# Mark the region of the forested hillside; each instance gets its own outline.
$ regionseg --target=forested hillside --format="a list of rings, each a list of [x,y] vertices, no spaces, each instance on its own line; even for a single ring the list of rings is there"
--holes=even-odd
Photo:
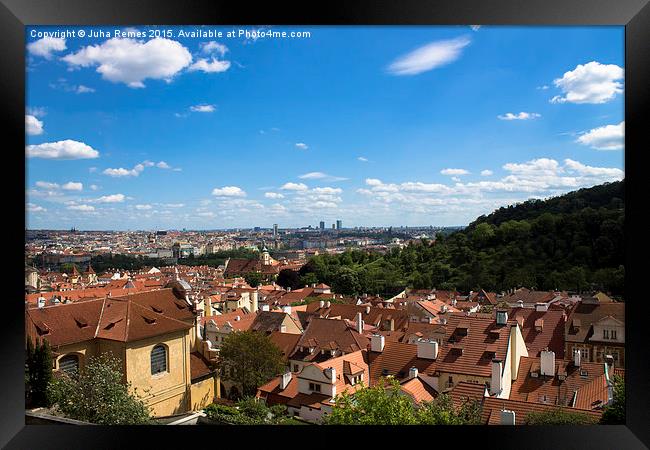
[[[577,191],[552,199],[531,201],[500,209],[489,215],[480,217],[465,229],[444,237],[439,235],[435,243],[423,241],[400,250],[396,249],[385,255],[374,255],[359,251],[352,251],[339,255],[320,255],[311,259],[301,270],[301,282],[321,281],[331,285],[336,292],[350,294],[367,292],[373,294],[391,294],[406,286],[420,288],[457,289],[461,291],[484,289],[497,292],[522,286],[544,290],[557,289],[576,291],[599,289],[618,295],[624,294],[624,182],[615,182]]]

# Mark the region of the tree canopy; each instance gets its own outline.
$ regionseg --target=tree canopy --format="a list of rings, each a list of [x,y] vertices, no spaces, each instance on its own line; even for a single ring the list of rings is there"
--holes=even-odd
[[[611,404],[606,406],[601,419],[601,423],[606,424],[625,424],[626,415],[625,410],[625,383],[623,378],[619,376],[614,376],[613,400]]]
[[[465,292],[482,289],[498,292],[522,286],[540,290],[567,290],[580,292],[595,289],[620,296],[624,296],[624,214],[623,203],[624,185],[622,181],[581,190],[547,200],[534,200],[500,209],[489,215],[480,217],[466,228],[446,236],[438,235],[434,242],[423,240],[412,243],[401,250],[396,248],[382,255],[359,250],[350,250],[338,255],[324,254],[313,257],[300,271],[301,279],[329,284],[335,293],[353,295],[361,293],[393,295],[407,286],[418,288],[455,289]]]
[[[55,409],[62,413],[69,418],[102,425],[128,425],[145,424],[150,422],[150,414],[149,410],[136,392],[131,392],[131,383],[124,383],[122,374],[120,370],[120,360],[108,354],[104,354],[90,358],[79,374],[75,375],[69,375],[59,372],[49,385],[49,394]]]
[[[324,423],[332,425],[413,425],[421,424],[434,425],[478,424],[480,420],[480,408],[477,402],[468,402],[460,408],[455,408],[449,396],[445,394],[439,396],[431,402],[425,402],[415,405],[409,397],[401,391],[399,382],[394,379],[382,379],[378,384],[372,387],[364,387],[353,393],[343,393],[336,397],[336,402],[331,414],[325,416]]]
[[[241,331],[232,333],[225,338],[220,349],[218,366],[222,379],[236,382],[241,386],[244,396],[254,396],[257,391],[257,387],[262,385],[281,374],[284,368],[284,364],[281,350],[264,334],[251,331]]]

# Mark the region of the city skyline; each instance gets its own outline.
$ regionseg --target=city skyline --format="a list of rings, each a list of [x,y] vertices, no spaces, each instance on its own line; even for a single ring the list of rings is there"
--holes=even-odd
[[[461,226],[498,208],[532,198],[545,198],[624,177],[623,27],[448,27],[272,27],[280,31],[308,31],[310,37],[287,39],[263,38],[66,38],[32,37],[31,30],[54,31],[63,27],[27,27],[26,196],[27,228],[32,229],[126,230],[147,229],[209,230],[263,227],[296,228],[341,220],[346,227]],[[171,27],[174,33],[198,27]],[[203,27],[228,32],[232,27]],[[167,29],[139,26],[132,30]]]

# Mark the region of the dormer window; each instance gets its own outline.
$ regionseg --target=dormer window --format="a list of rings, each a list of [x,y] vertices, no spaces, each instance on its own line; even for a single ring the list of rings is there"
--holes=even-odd
[[[317,383],[309,383],[309,387],[310,391],[320,393],[321,391],[321,385]]]
[[[617,334],[616,330],[610,330],[610,337],[612,340],[616,340],[617,338]]]

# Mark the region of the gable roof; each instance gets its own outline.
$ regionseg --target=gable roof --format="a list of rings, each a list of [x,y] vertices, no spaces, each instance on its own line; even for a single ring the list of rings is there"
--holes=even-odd
[[[623,323],[625,322],[625,304],[616,302],[611,303],[593,304],[587,304],[579,302],[571,312],[568,318],[565,328],[565,340],[568,342],[578,342],[576,343],[588,342],[593,334],[593,330],[592,325],[607,316],[611,316]],[[578,320],[580,324],[579,329],[573,326]]]
[[[347,325],[345,321],[334,319],[313,318],[301,336],[294,351],[290,356],[291,359],[298,359],[304,361],[315,361],[331,358],[327,351],[337,349],[346,353],[350,353],[367,348],[369,341],[367,337],[358,333]],[[326,350],[326,355],[319,356],[322,350]],[[309,352],[309,347],[314,348],[313,354]],[[303,347],[302,352],[299,347]]]
[[[604,363],[598,363],[582,362],[580,367],[576,367],[572,361],[556,360],[556,373],[554,377],[538,375],[537,377],[532,377],[531,372],[539,373],[540,357],[521,357],[517,377],[512,383],[510,395],[510,399],[536,403],[545,403],[564,406],[572,406],[574,397],[584,388],[588,389],[580,395],[582,405],[589,399],[594,402],[594,393],[605,394],[603,401],[607,403],[607,391],[597,391],[597,383],[592,385],[593,380],[605,375]],[[563,381],[558,378],[559,372],[567,375]],[[586,376],[580,374],[585,372]]]
[[[555,352],[556,358],[563,359],[565,348],[564,342],[565,320],[565,312],[561,309],[549,309],[546,311],[537,311],[532,308],[512,308],[509,312],[509,316],[518,321],[521,327],[521,331],[528,350],[529,356],[538,356],[543,349],[547,348]],[[541,331],[538,331],[539,325],[541,325]]]
[[[516,321],[510,319],[506,325],[497,325],[495,319],[471,316],[467,316],[463,314],[452,314],[449,318],[446,326],[445,339],[440,347],[437,362],[437,369],[442,372],[453,373],[486,377],[491,377],[492,358],[505,360],[508,347],[511,327],[516,325]],[[461,329],[467,329],[466,335],[462,334]],[[493,349],[494,354],[488,352]]]

